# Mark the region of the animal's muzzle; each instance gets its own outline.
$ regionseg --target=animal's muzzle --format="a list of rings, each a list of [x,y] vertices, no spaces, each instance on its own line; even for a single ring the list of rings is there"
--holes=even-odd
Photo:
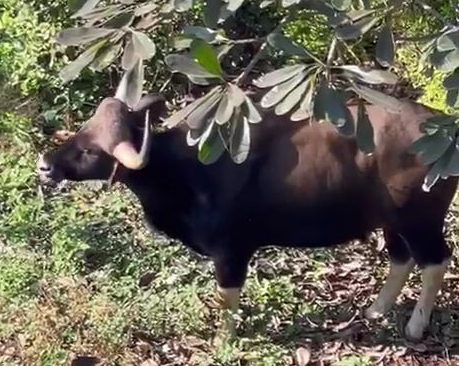
[[[56,174],[56,171],[53,165],[48,162],[42,154],[40,154],[37,161],[37,168],[39,177],[41,182],[43,183],[52,185],[58,183],[60,179],[58,178],[58,174]]]

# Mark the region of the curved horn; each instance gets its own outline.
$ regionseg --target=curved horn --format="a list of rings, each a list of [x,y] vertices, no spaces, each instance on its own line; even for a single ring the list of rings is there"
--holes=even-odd
[[[113,151],[113,156],[122,164],[129,169],[136,170],[142,169],[148,162],[150,150],[151,142],[151,138],[149,118],[149,110],[147,110],[145,114],[145,121],[144,132],[143,136],[142,145],[139,154],[135,149],[132,143],[128,141],[123,141],[116,146]]]

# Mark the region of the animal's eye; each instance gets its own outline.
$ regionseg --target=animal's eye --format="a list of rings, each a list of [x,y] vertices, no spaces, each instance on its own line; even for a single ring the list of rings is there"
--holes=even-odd
[[[83,153],[87,155],[89,155],[93,153],[92,149],[86,148],[84,150],[83,148]]]

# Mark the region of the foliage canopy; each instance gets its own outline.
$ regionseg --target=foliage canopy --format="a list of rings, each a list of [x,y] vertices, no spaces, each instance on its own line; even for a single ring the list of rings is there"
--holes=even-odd
[[[126,88],[130,106],[135,104],[141,96],[145,79],[144,66],[148,60],[165,63],[172,73],[185,75],[192,84],[205,90],[204,94],[166,119],[164,125],[170,128],[184,121],[189,125],[187,144],[198,147],[198,158],[205,164],[213,163],[227,150],[235,163],[244,163],[250,150],[250,124],[261,123],[264,112],[272,111],[277,115],[288,115],[292,121],[303,121],[311,116],[313,121],[328,120],[344,135],[355,136],[360,150],[367,154],[372,154],[374,147],[372,126],[365,111],[365,101],[379,104],[396,113],[401,103],[383,89],[397,84],[399,79],[394,71],[397,45],[404,42],[415,42],[422,45],[419,66],[428,72],[436,69],[446,74],[443,86],[447,90],[446,101],[452,111],[459,106],[459,27],[455,19],[446,19],[432,7],[419,0],[404,1],[400,0],[328,0],[268,0],[257,2],[238,0],[221,0],[203,1],[191,0],[147,1],[123,0],[102,2],[98,0],[71,0],[69,5],[79,26],[63,29],[57,36],[57,41],[64,46],[79,47],[79,55],[61,70],[60,75],[65,82],[76,79],[86,66],[98,72],[114,64],[120,65],[124,73],[120,87]],[[411,146],[431,168],[425,179],[424,189],[428,191],[438,179],[459,174],[458,116],[427,119],[422,126],[423,137]],[[233,28],[224,27],[249,5],[276,11],[280,15],[279,20],[263,37],[242,38]],[[319,55],[285,35],[285,27],[300,16],[309,16],[320,26],[329,28],[330,36],[328,51],[323,55]],[[412,37],[394,32],[394,23],[412,6],[435,16],[439,28],[433,32]],[[160,52],[153,36],[162,25],[171,23],[178,15],[193,12],[196,7],[202,7],[202,25],[185,25],[179,30],[171,29],[170,43],[174,52]],[[235,68],[235,56],[240,51],[234,46],[250,43],[258,48],[253,57],[239,68]],[[270,51],[283,58],[280,65],[265,65],[264,60]],[[361,57],[356,50],[362,43],[369,44],[373,51],[369,58]],[[359,104],[356,122],[346,107],[352,97]]]

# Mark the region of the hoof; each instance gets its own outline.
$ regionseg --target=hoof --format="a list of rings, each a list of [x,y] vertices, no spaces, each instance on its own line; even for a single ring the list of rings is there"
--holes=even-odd
[[[418,323],[414,324],[410,322],[406,325],[405,330],[405,335],[407,339],[417,341],[421,340],[423,336],[425,328],[422,324]]]

